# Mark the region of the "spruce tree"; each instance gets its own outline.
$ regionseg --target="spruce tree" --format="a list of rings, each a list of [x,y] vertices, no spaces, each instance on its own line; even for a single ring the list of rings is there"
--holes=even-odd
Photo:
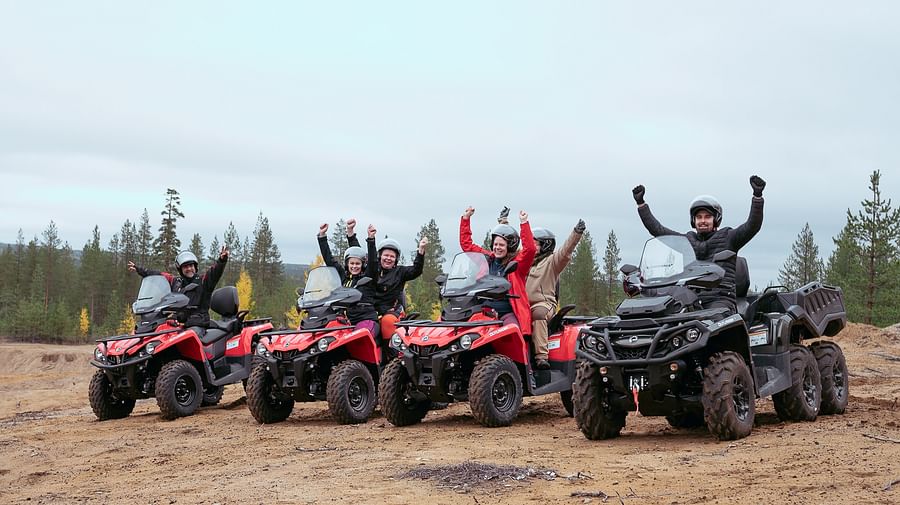
[[[407,286],[408,301],[412,309],[420,313],[423,318],[430,318],[433,314],[435,305],[439,303],[439,289],[434,279],[442,273],[442,268],[444,261],[445,250],[441,242],[439,229],[434,219],[430,221],[421,227],[416,239],[417,244],[423,237],[428,239],[424,260],[423,274],[411,282]],[[415,257],[418,251],[412,251],[410,256]]]
[[[561,306],[568,304],[577,304],[576,312],[583,314],[599,314],[602,310],[598,293],[600,285],[600,271],[595,258],[595,248],[590,233],[586,230],[573,254],[572,260],[561,276],[560,283],[560,294],[559,301]]]
[[[812,281],[822,280],[825,265],[819,255],[819,250],[810,227],[807,222],[792,246],[792,252],[779,271],[779,283],[793,291]]]
[[[137,258],[135,261],[139,266],[150,267],[156,266],[153,261],[153,240],[152,231],[149,219],[149,215],[145,207],[141,216],[137,231]]]
[[[342,218],[335,224],[329,241],[333,257],[342,261],[345,253],[349,246],[347,235],[347,227],[346,223]],[[359,240],[360,244],[364,246],[364,240]]]
[[[154,252],[160,265],[168,266],[176,257],[181,247],[181,243],[177,235],[177,222],[179,218],[185,218],[184,214],[180,211],[180,197],[178,191],[168,187],[166,194],[166,202],[165,207],[161,214],[163,216],[160,228],[158,229],[159,234],[153,244]]]
[[[199,262],[203,262],[204,254],[204,248],[201,235],[199,233],[195,233],[192,238],[189,249],[197,258]]]
[[[621,262],[620,251],[615,233],[612,229],[608,235],[606,248],[603,260],[603,280],[605,284],[605,303],[603,308],[609,313],[613,312],[615,308],[624,297],[619,276],[619,265]]]

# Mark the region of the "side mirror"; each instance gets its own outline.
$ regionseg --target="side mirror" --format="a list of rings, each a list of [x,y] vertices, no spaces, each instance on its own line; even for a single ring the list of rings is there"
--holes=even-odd
[[[373,280],[369,277],[361,277],[357,282],[355,286],[357,288],[371,283],[372,281]]]
[[[639,269],[637,266],[630,264],[624,264],[620,269],[621,272],[626,276],[627,276],[635,272]]]
[[[503,276],[506,276],[510,274],[515,272],[517,269],[518,265],[517,261],[512,261],[507,264],[503,271]]]
[[[299,297],[302,297],[304,289],[301,287],[297,287],[295,290],[295,294]]]
[[[440,286],[446,283],[446,282],[448,278],[447,274],[442,273],[435,277],[435,282]]]
[[[200,287],[197,283],[190,283],[181,290],[182,293],[186,293],[196,289]]]
[[[717,253],[713,256],[713,262],[719,262],[726,261],[736,257],[736,252],[729,250],[724,250],[726,251],[721,251]]]

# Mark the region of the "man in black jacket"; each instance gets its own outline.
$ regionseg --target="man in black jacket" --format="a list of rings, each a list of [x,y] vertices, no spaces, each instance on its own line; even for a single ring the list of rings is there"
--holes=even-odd
[[[633,196],[638,206],[638,213],[646,229],[655,237],[666,235],[684,235],[693,247],[697,260],[710,262],[715,254],[722,251],[729,250],[736,253],[754,237],[760,229],[763,221],[763,203],[762,193],[766,183],[762,178],[755,175],[750,178],[753,195],[749,217],[747,221],[736,228],[720,227],[723,215],[722,207],[714,197],[703,195],[696,197],[690,206],[691,226],[695,230],[682,234],[661,225],[651,212],[644,200],[645,189],[642,184],[633,189]],[[720,264],[726,272],[720,285],[715,289],[701,293],[700,298],[703,308],[727,308],[731,314],[736,311],[735,274],[737,260],[736,256]]]
[[[180,276],[176,277],[167,272],[161,272],[144,268],[131,261],[128,262],[127,267],[129,271],[137,272],[141,277],[153,275],[162,275],[168,280],[173,292],[185,294],[189,299],[188,306],[192,308],[179,318],[188,327],[194,327],[207,328],[210,320],[209,311],[211,295],[220,279],[228,259],[229,253],[227,247],[223,246],[215,263],[202,275],[197,274],[198,261],[195,255],[189,251],[183,251],[176,256],[176,268]],[[187,290],[190,285],[196,286]]]

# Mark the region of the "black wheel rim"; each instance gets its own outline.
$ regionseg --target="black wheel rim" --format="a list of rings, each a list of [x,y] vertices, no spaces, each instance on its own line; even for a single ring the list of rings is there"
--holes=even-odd
[[[505,373],[497,377],[492,388],[492,400],[493,404],[498,411],[504,412],[509,410],[514,406],[515,398],[515,384],[512,378],[509,374]]]
[[[734,404],[736,417],[743,422],[747,421],[749,416],[751,407],[750,403],[751,401],[750,392],[747,386],[744,382],[742,378],[735,376],[733,378],[732,399]]]
[[[184,375],[179,377],[175,385],[175,398],[178,404],[182,406],[187,406],[193,403],[196,393],[196,385],[193,379],[190,376]]]
[[[842,367],[837,366],[833,366],[833,377],[832,379],[834,388],[837,398],[841,401],[845,398],[846,392],[846,386],[845,379]]]
[[[811,372],[808,368],[805,372],[802,387],[804,398],[804,400],[809,407],[813,408],[817,408],[817,395],[818,389],[812,378]]]
[[[355,377],[348,386],[347,397],[351,408],[356,411],[361,411],[365,407],[369,393],[369,389],[365,380],[361,377]]]

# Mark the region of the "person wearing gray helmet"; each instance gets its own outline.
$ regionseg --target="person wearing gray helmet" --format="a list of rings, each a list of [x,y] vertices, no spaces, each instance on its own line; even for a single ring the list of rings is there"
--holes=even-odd
[[[185,294],[189,300],[188,306],[190,310],[179,316],[180,321],[189,327],[207,328],[210,320],[209,309],[211,296],[223,273],[229,254],[227,246],[223,246],[215,263],[202,275],[198,273],[199,262],[196,256],[190,251],[183,251],[176,256],[175,263],[179,275],[177,277],[167,272],[161,272],[138,266],[132,261],[127,262],[127,269],[137,273],[142,277],[153,275],[161,275],[168,280],[173,292]],[[196,286],[188,289],[192,285]]]
[[[559,284],[560,275],[572,259],[572,255],[585,230],[585,223],[580,219],[560,249],[556,250],[556,236],[545,228],[533,228],[533,235],[537,253],[526,282],[526,290],[531,307],[532,325],[532,339],[534,346],[536,369],[549,369],[548,352],[548,321],[556,312],[558,308]]]
[[[764,201],[762,195],[766,182],[760,177],[754,175],[749,178],[753,194],[748,220],[736,228],[720,227],[723,219],[723,209],[717,199],[708,195],[697,196],[691,203],[689,209],[691,226],[693,230],[682,234],[664,226],[654,217],[644,199],[645,189],[643,185],[636,186],[632,191],[634,199],[638,206],[638,213],[646,229],[655,237],[666,235],[683,235],[689,240],[699,261],[711,261],[716,253],[728,250],[736,253],[758,233],[762,226]],[[736,295],[735,276],[737,257],[719,263],[725,271],[725,276],[718,287],[704,292],[700,295],[701,304],[705,308],[727,308],[730,314],[736,312]]]
[[[347,315],[351,323],[358,328],[366,328],[377,339],[379,334],[377,320],[377,315],[374,304],[376,292],[377,274],[377,265],[373,258],[372,262],[367,259],[375,256],[375,242],[376,228],[372,225],[368,225],[367,249],[360,248],[349,223],[356,223],[355,219],[349,219],[348,224],[348,238],[351,244],[345,252],[343,264],[339,263],[333,256],[326,235],[328,228],[328,224],[324,223],[320,226],[317,238],[321,254],[325,265],[333,267],[337,270],[343,286],[358,289],[362,296],[359,304],[355,305],[347,310]],[[370,278],[371,282],[360,286],[356,284],[364,277]]]
[[[421,237],[412,266],[397,265],[400,255],[400,245],[396,240],[388,238],[382,240],[377,246],[378,276],[376,287],[375,304],[380,320],[380,330],[382,339],[389,340],[396,329],[396,324],[403,316],[405,308],[403,304],[405,283],[421,276],[424,268],[424,254],[429,240],[425,237]]]

